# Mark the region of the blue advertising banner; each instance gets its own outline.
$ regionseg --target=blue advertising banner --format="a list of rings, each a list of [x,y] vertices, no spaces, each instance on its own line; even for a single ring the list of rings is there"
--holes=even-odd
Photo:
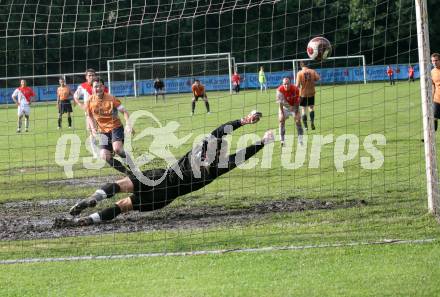
[[[351,67],[345,68],[341,67],[339,68],[334,68],[316,69],[321,77],[321,83],[325,84],[340,83],[363,82],[363,67]],[[193,77],[181,77],[179,78],[172,78],[164,80],[166,93],[190,93]],[[208,76],[200,78],[208,91],[212,91],[229,90],[229,82],[230,78],[226,75],[219,75],[217,76]],[[134,86],[132,81],[114,81],[111,86],[111,91],[114,96],[121,97],[134,95]],[[52,101],[56,100],[57,85],[50,85],[44,86],[32,87],[37,96],[37,101]],[[379,66],[367,66],[367,81],[380,81],[389,80],[386,71],[386,66],[381,65]],[[267,86],[271,88],[277,87],[281,82],[282,78],[287,76],[293,79],[293,73],[290,71],[280,71],[278,72],[266,72]],[[258,75],[255,71],[255,73],[242,73],[242,88],[247,89],[259,88]],[[149,95],[154,93],[153,80],[137,81],[137,89],[139,94],[144,95]],[[408,80],[408,65],[399,64],[390,66],[394,69],[394,78],[398,80]],[[5,88],[0,90],[0,104],[13,103],[11,96],[15,88]],[[414,66],[414,78],[419,78],[419,67],[417,63]],[[76,89],[78,85],[70,85],[72,90]]]

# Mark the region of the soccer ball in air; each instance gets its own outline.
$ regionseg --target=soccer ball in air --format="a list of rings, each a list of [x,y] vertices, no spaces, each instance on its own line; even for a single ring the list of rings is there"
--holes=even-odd
[[[307,49],[307,53],[310,59],[317,61],[325,60],[326,59],[331,55],[332,49],[331,42],[330,44],[329,40],[323,37],[316,37],[312,39],[308,42]]]

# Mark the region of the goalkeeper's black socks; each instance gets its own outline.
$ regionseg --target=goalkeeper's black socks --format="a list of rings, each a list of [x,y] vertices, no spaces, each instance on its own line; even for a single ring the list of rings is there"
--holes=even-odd
[[[438,125],[438,121],[436,118],[434,121],[434,125],[435,131],[437,131]]]
[[[72,125],[72,119],[69,115],[68,120],[68,124],[70,128]]]
[[[210,112],[210,108],[209,103],[208,101],[205,101],[205,105],[208,113]]]
[[[62,118],[60,115],[58,118],[58,128],[61,128]]]
[[[105,192],[106,196],[106,198],[108,198],[112,197],[116,194],[120,192],[120,186],[116,183],[108,183],[101,187],[101,190]]]
[[[192,101],[192,113],[194,113],[195,109],[196,102],[194,101]]]
[[[114,207],[110,207],[98,212],[98,214],[101,220],[106,221],[112,220],[116,217],[122,212],[120,207],[117,205],[112,206]]]

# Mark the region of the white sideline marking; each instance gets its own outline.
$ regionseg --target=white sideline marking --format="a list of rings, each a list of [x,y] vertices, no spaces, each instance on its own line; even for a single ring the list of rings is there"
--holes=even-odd
[[[343,243],[325,244],[313,245],[295,246],[273,247],[251,248],[244,248],[200,251],[178,252],[151,253],[129,254],[116,255],[98,256],[79,256],[50,258],[32,258],[18,259],[0,260],[0,265],[5,264],[33,263],[56,262],[91,260],[102,260],[125,259],[137,258],[154,257],[177,256],[186,256],[207,255],[231,253],[256,252],[285,251],[283,250],[299,250],[321,248],[350,247],[357,246],[392,244],[423,244],[435,242],[437,239],[432,238],[430,239],[404,240],[394,239],[370,242],[357,242]]]

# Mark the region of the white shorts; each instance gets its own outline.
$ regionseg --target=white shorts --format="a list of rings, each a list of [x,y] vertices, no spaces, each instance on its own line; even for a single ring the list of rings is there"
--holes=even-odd
[[[293,111],[291,111],[288,109],[284,107],[283,106],[283,111],[285,119],[288,119],[290,116],[295,117],[295,113],[299,111],[299,107],[295,105],[293,108]]]
[[[23,106],[19,106],[17,110],[18,110],[17,112],[18,116],[20,116],[24,115],[29,116],[30,114],[30,107],[29,105],[25,105]]]

